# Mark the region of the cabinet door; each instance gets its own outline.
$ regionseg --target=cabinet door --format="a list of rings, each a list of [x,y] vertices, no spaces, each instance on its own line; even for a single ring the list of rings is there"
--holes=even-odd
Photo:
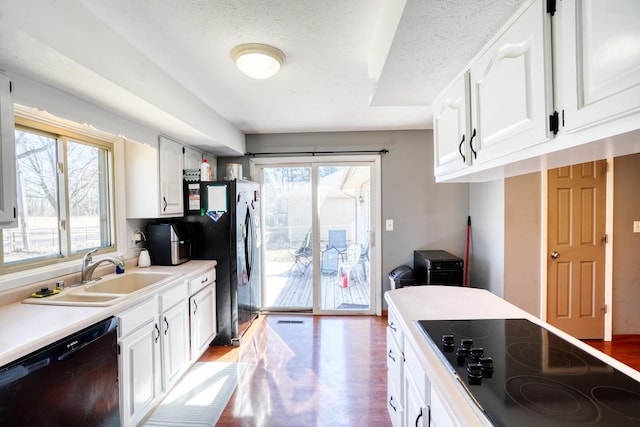
[[[121,407],[122,425],[137,425],[155,405],[160,395],[160,330],[157,322],[150,322],[121,340],[120,345],[121,349],[120,353]]]
[[[203,154],[199,151],[188,147],[184,147],[184,169],[198,169],[199,171],[203,158]]]
[[[387,381],[388,385],[387,390],[387,408],[393,427],[403,427],[403,418],[404,410],[403,405],[399,397],[399,392],[394,388],[393,383],[390,372],[388,372],[388,377]]]
[[[211,284],[200,291],[190,298],[191,350],[191,361],[195,360],[201,356],[214,338],[217,329],[215,309],[216,305],[215,290],[215,285]]]
[[[456,424],[451,420],[446,411],[444,405],[437,392],[432,388],[431,395],[430,418],[432,425],[439,427],[452,427]]]
[[[429,426],[430,419],[429,408],[421,401],[419,393],[411,378],[407,376],[404,382],[405,410],[404,414],[405,416],[405,421],[404,425],[408,426],[425,427]]]
[[[523,12],[506,30],[472,65],[470,70],[472,131],[476,133],[471,144],[472,162],[480,163],[500,157],[548,140],[549,136],[548,124],[552,101],[552,90],[550,78],[550,15],[545,12],[545,2],[537,0],[526,8]]]
[[[160,186],[160,216],[179,216],[183,215],[183,158],[182,145],[164,137],[160,137],[159,142],[159,164]]]
[[[434,103],[434,120],[435,158],[435,175],[463,168],[469,164],[468,147],[469,147],[467,129],[469,121],[468,115],[469,111],[468,106],[469,99],[468,86],[468,72],[455,81],[451,87]]]
[[[189,360],[188,310],[186,300],[184,300],[172,308],[164,312],[161,317],[162,331],[162,379],[163,391],[168,391],[177,381],[185,370]]]
[[[640,3],[636,0],[586,0],[582,1],[566,0],[560,3],[561,25],[562,37],[555,40],[554,48],[561,50],[559,57],[562,64],[559,77],[563,102],[561,107],[564,111],[564,129],[568,132],[579,130],[622,116],[627,113],[640,111],[640,56],[639,52],[640,40]],[[633,129],[637,128],[638,121],[636,117]],[[624,128],[619,131],[632,130]]]
[[[13,105],[10,92],[10,82],[7,76],[0,73],[0,164],[1,168],[0,175],[0,228],[10,228],[16,226],[16,182],[15,184],[16,170],[14,120]]]
[[[403,403],[402,389],[404,357],[396,341],[392,331],[388,326],[387,329],[387,365],[389,382],[388,387],[392,388],[396,391],[395,395],[397,400],[401,403]]]

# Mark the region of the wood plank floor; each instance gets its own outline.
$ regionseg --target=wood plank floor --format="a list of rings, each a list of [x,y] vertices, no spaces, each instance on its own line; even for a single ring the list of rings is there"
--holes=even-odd
[[[219,426],[391,426],[386,407],[386,316],[326,316],[269,314],[260,316],[249,329],[239,347],[211,347],[200,360],[239,361],[247,364],[237,388],[219,420]]]
[[[584,340],[584,342],[618,360],[626,364],[636,370],[640,372],[640,335],[613,335],[612,341],[594,340]]]
[[[313,304],[313,274],[311,266],[306,269],[294,268],[290,271],[291,263],[273,263],[267,263],[266,278],[266,296],[265,306],[269,308],[311,308]],[[370,304],[370,286],[368,281],[363,277],[359,280],[353,275],[347,287],[339,286],[337,274],[325,273],[320,275],[321,284],[320,303],[320,308],[325,310],[342,309],[367,309]]]
[[[200,360],[244,362],[247,366],[238,386],[219,420],[221,426],[391,426],[386,407],[386,316],[322,316],[283,314],[260,315],[247,332],[240,347],[210,347]],[[640,335],[615,336],[612,342],[590,340],[586,343],[640,371]]]

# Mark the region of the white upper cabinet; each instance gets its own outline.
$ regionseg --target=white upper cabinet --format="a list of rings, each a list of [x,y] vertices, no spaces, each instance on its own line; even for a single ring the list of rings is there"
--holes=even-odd
[[[435,149],[435,169],[436,175],[460,169],[470,164],[468,139],[469,110],[468,105],[469,99],[468,88],[468,72],[455,80],[451,86],[434,102],[434,132],[436,144]]]
[[[640,1],[636,0],[564,0],[559,3],[560,37],[556,37],[555,46],[560,67],[556,77],[560,84],[562,103],[561,108],[564,114],[564,130],[569,133],[607,122],[640,110]],[[638,125],[637,118],[630,128],[624,126],[615,130],[621,132],[636,129]]]
[[[439,181],[463,176],[510,161],[514,156],[522,156],[522,151],[550,140],[552,136],[550,118],[553,114],[553,96],[551,54],[551,15],[547,12],[546,1],[534,0],[528,3],[475,58],[466,71],[449,85],[434,102],[434,120],[435,174]]]
[[[184,147],[184,169],[200,169],[201,164],[203,160],[203,153],[199,151],[189,147]]]
[[[10,87],[11,83],[6,75],[0,73],[0,165],[1,169],[0,174],[0,228],[7,228],[14,227],[16,223],[16,186],[15,182],[16,170],[14,126],[14,120],[13,103],[11,98]]]
[[[558,0],[552,1],[530,0],[474,59],[465,71],[469,73],[469,122],[463,135],[459,121],[462,114],[456,110],[462,83],[456,79],[434,102],[435,175],[437,181],[471,182],[502,178],[575,163],[625,155],[638,152],[638,145],[631,133],[640,130],[640,6],[639,0]],[[464,134],[467,151],[454,143],[456,136],[461,141]]]
[[[126,202],[127,218],[150,218],[175,217],[183,215],[183,160],[182,145],[164,137],[160,137],[157,146],[127,141],[125,145]]]
[[[472,128],[469,143],[473,163],[482,163],[549,140],[549,117],[552,107],[550,31],[550,16],[546,11],[546,2],[537,0],[528,6],[518,18],[470,65],[470,82]]]
[[[183,146],[176,142],[161,136],[159,140],[159,161],[160,183],[160,216],[183,216]]]

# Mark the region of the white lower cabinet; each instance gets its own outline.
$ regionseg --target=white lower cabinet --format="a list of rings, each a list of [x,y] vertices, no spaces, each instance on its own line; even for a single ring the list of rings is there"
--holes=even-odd
[[[215,283],[212,283],[207,286],[198,292],[189,299],[190,305],[190,320],[191,342],[191,360],[193,361],[198,358],[204,353],[215,336],[217,331],[216,316],[215,312],[216,302],[216,296]]]
[[[454,427],[454,424],[448,416],[441,399],[436,391],[432,389],[431,395],[430,414],[431,421],[431,425],[439,427]]]
[[[118,315],[120,399],[121,421],[122,426],[136,426],[150,413],[163,397],[178,381],[191,365],[193,361],[205,351],[215,334],[215,271],[212,270],[190,281],[181,280],[169,285],[155,295],[150,295],[146,301]],[[189,298],[191,281],[194,280],[203,287],[193,297]],[[191,351],[193,343],[196,343],[196,352]]]
[[[404,425],[404,398],[403,394],[404,370],[404,356],[403,351],[404,337],[397,320],[397,316],[391,309],[388,314],[387,341],[387,351],[386,355],[387,365],[387,407],[392,423],[394,427],[400,427]]]
[[[394,427],[399,427],[403,425],[403,405],[404,401],[403,396],[403,381],[404,357],[401,348],[396,340],[395,332],[389,325],[387,328],[387,368],[388,372],[387,385],[387,404],[389,413]]]
[[[119,326],[119,366],[121,422],[123,426],[130,426],[137,425],[157,403],[161,394],[161,360],[160,339],[161,333],[157,318],[158,308],[157,300],[154,296],[150,301],[141,304],[125,312],[118,316]]]
[[[399,427],[403,426],[403,410],[404,410],[401,397],[399,392],[394,388],[393,383],[390,372],[388,372],[387,402],[387,407],[393,427]]]
[[[419,394],[416,387],[411,378],[407,376],[405,379],[405,399],[406,403],[405,408],[405,421],[404,425],[408,426],[427,427],[431,425],[430,420],[429,407],[426,406],[420,398]]]
[[[387,407],[393,427],[446,427],[455,425],[449,417],[441,400],[433,388],[416,350],[408,337],[407,331],[399,327],[398,316],[393,310],[389,310],[389,325],[387,329]]]
[[[162,351],[162,388],[164,392],[168,391],[179,379],[186,370],[188,366],[189,358],[189,333],[187,297],[188,296],[187,283],[183,282],[173,287],[159,296],[161,312],[160,314]]]
[[[412,348],[410,343],[406,343],[404,355],[405,357],[404,380],[403,384],[405,400],[405,426],[421,426],[425,427],[430,425],[430,411],[431,389],[429,381],[426,374],[421,366],[416,353]]]

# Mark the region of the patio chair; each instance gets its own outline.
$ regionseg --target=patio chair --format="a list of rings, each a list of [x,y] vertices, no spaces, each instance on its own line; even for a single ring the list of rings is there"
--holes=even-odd
[[[289,271],[290,271],[296,268],[302,273],[300,274],[305,274],[312,262],[312,245],[311,230],[309,230],[304,239],[300,247],[292,253],[293,260],[294,262]]]
[[[322,251],[322,258],[321,273],[337,273],[339,264],[344,258],[347,249],[346,236],[346,230],[342,229],[337,230],[329,230],[328,233],[329,240],[327,244],[326,249]]]
[[[351,278],[351,273],[355,271],[355,277],[359,283],[363,283],[360,273],[360,259],[362,251],[361,244],[353,243],[348,245],[345,258],[340,264],[339,268],[342,273],[347,275],[350,282]]]
[[[362,250],[360,255],[359,262],[362,267],[363,272],[365,277],[369,276],[368,275],[369,263],[369,253],[370,245],[369,240],[367,237],[365,244],[362,245]]]
[[[328,230],[328,239],[327,250],[331,249],[335,249],[338,253],[342,261],[347,249],[346,234],[346,230],[342,229],[337,230]]]

